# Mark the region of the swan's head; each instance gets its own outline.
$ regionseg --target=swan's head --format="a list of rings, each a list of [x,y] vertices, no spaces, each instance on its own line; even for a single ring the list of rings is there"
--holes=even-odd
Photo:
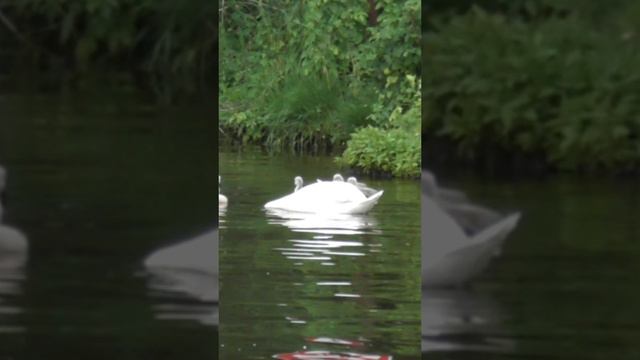
[[[0,193],[3,192],[4,189],[6,184],[6,171],[1,165],[0,168]]]
[[[426,170],[422,170],[422,175],[421,179],[422,185],[422,192],[432,197],[436,195],[438,191],[438,187],[437,182],[434,175],[430,172]]]
[[[6,194],[5,190],[6,182],[6,172],[2,166],[0,166],[0,221],[2,217],[2,206],[7,203],[6,202]]]
[[[340,181],[340,182],[344,181],[343,177],[339,174],[335,174],[333,177],[333,181]]]
[[[303,185],[303,178],[300,176],[296,176],[294,179],[295,190],[293,191],[298,191]]]
[[[357,186],[357,180],[356,178],[352,176],[353,177],[349,177],[347,180],[348,183],[352,184]]]

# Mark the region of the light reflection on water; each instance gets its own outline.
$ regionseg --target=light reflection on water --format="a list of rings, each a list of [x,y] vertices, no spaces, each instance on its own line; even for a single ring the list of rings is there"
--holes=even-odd
[[[182,320],[195,321],[203,325],[217,327],[219,322],[217,295],[217,279],[211,275],[196,271],[169,270],[165,271],[156,270],[150,272],[151,277],[148,282],[150,296],[154,302],[153,309],[155,318],[159,320]]]
[[[419,319],[419,183],[413,182],[367,181],[371,186],[384,189],[385,193],[379,203],[367,215],[307,214],[262,209],[265,203],[292,190],[287,179],[290,170],[309,179],[324,178],[337,171],[330,158],[312,158],[264,157],[252,152],[248,154],[221,154],[221,170],[225,183],[223,190],[230,200],[226,218],[228,222],[221,245],[222,285],[221,354],[222,358],[281,359],[312,359],[337,358],[338,354],[351,354],[353,359],[386,359],[385,355],[393,355],[394,359],[416,359],[420,351],[418,339]]]
[[[26,274],[22,268],[4,268],[0,266],[0,333],[20,333],[25,331],[25,327],[21,322],[16,319],[23,311],[20,300],[23,292],[23,285],[26,281]]]
[[[271,224],[284,225],[293,232],[304,232],[312,235],[312,239],[291,239],[286,241],[291,243],[293,247],[278,247],[273,249],[281,252],[283,256],[290,260],[295,260],[294,265],[301,266],[307,262],[318,262],[325,266],[334,266],[338,257],[344,257],[347,262],[349,258],[366,256],[366,244],[360,241],[356,235],[367,234],[382,234],[381,230],[376,228],[377,222],[373,217],[365,215],[359,215],[337,214],[331,215],[292,213],[284,211],[275,212],[271,210],[266,213],[272,217],[267,222]],[[345,281],[350,278],[335,277],[330,280],[316,282],[317,286],[331,286],[337,288],[329,288],[330,297],[346,299],[357,299],[363,296],[354,289],[352,281]],[[286,320],[293,324],[306,324],[307,321],[286,316]],[[318,288],[319,293],[326,293],[325,289]],[[338,339],[338,343],[343,342],[349,343],[348,340]]]
[[[25,268],[27,262],[28,254],[26,250],[22,251],[9,251],[1,247],[4,241],[10,242],[14,239],[8,238],[0,238],[0,333],[5,334],[23,333],[27,330],[22,321],[19,321],[19,317],[24,311],[22,304],[23,285],[27,280],[27,275]],[[0,237],[11,234],[3,232],[0,228]],[[11,228],[6,227],[4,228],[13,231]],[[0,223],[0,227],[5,226]]]
[[[515,341],[510,339],[505,333],[503,322],[506,317],[498,303],[490,297],[476,293],[471,290],[424,290],[422,301],[422,353],[456,351],[468,351],[497,353],[513,351],[515,347]]]
[[[204,325],[217,327],[219,323],[219,316],[218,303],[219,297],[218,274],[218,253],[219,231],[215,229],[189,240],[184,240],[168,247],[157,250],[150,255],[145,262],[149,277],[148,282],[149,294],[158,303],[153,306],[155,318],[159,320],[189,320],[196,321]]]

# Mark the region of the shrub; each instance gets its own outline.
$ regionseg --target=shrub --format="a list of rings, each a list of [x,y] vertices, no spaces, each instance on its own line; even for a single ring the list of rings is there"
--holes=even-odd
[[[416,81],[410,74],[406,79],[408,86],[404,86],[407,98],[411,100],[406,109],[398,105],[391,113],[385,123],[379,127],[370,126],[360,129],[353,134],[347,144],[347,148],[337,162],[342,165],[350,166],[368,174],[376,174],[385,173],[400,177],[419,177],[421,164],[421,90],[420,81]],[[381,102],[385,100],[386,96],[381,96]]]
[[[467,14],[453,19],[425,37],[424,103],[428,110],[422,123],[429,141],[447,140],[457,144],[459,158],[481,161],[487,157],[510,158],[516,154],[542,157],[550,166],[569,170],[628,169],[635,167],[640,159],[640,94],[637,90],[640,85],[640,77],[635,70],[640,66],[640,50],[627,35],[597,32],[577,17],[552,18],[539,22],[529,22],[516,18],[509,18],[476,9]]]
[[[273,148],[287,148],[297,151],[337,151],[344,148],[351,133],[370,124],[385,128],[395,108],[408,109],[413,100],[413,90],[403,93],[405,75],[412,75],[414,82],[420,67],[420,3],[416,0],[375,0],[377,21],[369,17],[369,2],[348,2],[333,0],[306,2],[283,0],[265,4],[237,0],[228,2],[223,12],[221,39],[221,125],[224,132],[243,142],[258,142]]]
[[[387,173],[399,177],[420,177],[420,137],[412,133],[397,129],[386,130],[370,126],[361,129],[353,134],[344,153],[337,159],[339,164],[354,167],[367,174],[374,175]]]

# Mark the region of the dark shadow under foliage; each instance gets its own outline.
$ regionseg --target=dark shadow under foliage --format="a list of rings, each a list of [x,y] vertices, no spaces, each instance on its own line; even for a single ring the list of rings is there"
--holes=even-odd
[[[0,4],[0,63],[4,69],[11,69],[4,74],[4,85],[23,83],[25,75],[47,85],[51,89],[69,86],[81,87],[86,83],[94,85],[106,82],[116,86],[129,85],[153,91],[160,100],[169,101],[205,92],[213,92],[215,81],[217,38],[217,3],[206,0],[193,0],[179,1],[165,0],[63,1],[26,0],[22,1],[5,1]]]

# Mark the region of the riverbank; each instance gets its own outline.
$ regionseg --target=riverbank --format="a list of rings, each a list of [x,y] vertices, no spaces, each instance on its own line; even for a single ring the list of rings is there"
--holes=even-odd
[[[247,144],[260,144],[270,148],[302,153],[341,154],[337,162],[367,174],[384,173],[400,177],[418,177],[420,173],[420,97],[421,91],[420,66],[420,2],[413,0],[389,3],[380,1],[371,9],[367,3],[283,4],[276,8],[260,5],[246,9],[229,6],[222,11],[220,41],[220,127],[222,132],[236,141]]]

